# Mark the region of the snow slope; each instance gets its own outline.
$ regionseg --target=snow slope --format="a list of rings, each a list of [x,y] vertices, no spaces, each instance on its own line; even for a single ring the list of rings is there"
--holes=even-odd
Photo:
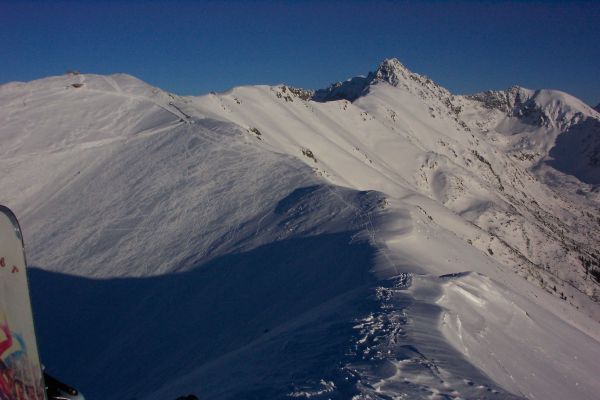
[[[31,284],[41,350],[46,366],[69,382],[77,383],[89,398],[173,398],[192,391],[202,398],[357,398],[497,398],[592,399],[600,389],[595,374],[600,342],[597,270],[599,217],[593,147],[599,115],[576,99],[559,92],[515,89],[458,97],[393,60],[385,60],[375,72],[315,93],[281,85],[245,87],[199,97],[178,97],[128,76],[69,75],[0,86],[1,188],[0,202],[13,208],[21,219],[32,265]]]
[[[469,97],[479,102],[489,111],[484,113],[483,120],[490,120],[497,124],[496,131],[505,135],[506,146],[504,150],[519,160],[531,162],[538,169],[548,164],[555,170],[577,177],[580,181],[596,185],[600,182],[600,166],[599,161],[600,152],[598,116],[594,110],[579,100],[563,92],[548,90],[533,91],[517,87],[514,87],[504,92],[486,92]],[[494,116],[489,110],[502,111]]]
[[[230,121],[248,129],[258,131],[262,140],[283,152],[301,157],[319,174],[336,184],[363,190],[374,189],[439,215],[437,221],[480,249],[490,252],[503,263],[517,267],[522,274],[551,287],[565,280],[571,284],[562,290],[570,297],[573,288],[594,298],[598,297],[598,286],[590,280],[583,263],[598,264],[600,257],[597,240],[599,224],[582,224],[581,215],[599,218],[595,191],[581,183],[576,187],[592,200],[574,199],[546,184],[531,171],[531,162],[520,163],[502,143],[505,134],[484,127],[478,132],[478,123],[505,125],[502,117],[473,119],[485,113],[479,102],[454,96],[428,79],[411,72],[394,59],[369,76],[374,76],[372,84],[364,89],[368,94],[353,101],[341,100],[322,103],[307,100],[304,93],[295,94],[287,86],[235,88],[229,93],[182,100],[186,113]],[[576,102],[572,107],[587,106]],[[599,120],[587,117],[593,124]]]

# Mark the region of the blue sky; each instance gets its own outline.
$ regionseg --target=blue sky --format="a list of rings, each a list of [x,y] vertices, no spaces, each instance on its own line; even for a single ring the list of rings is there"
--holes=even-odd
[[[285,83],[295,86],[314,89],[373,70],[383,58],[396,57],[413,71],[427,75],[455,93],[470,93],[487,89],[502,89],[515,84],[531,88],[548,88],[564,90],[593,105],[600,103],[600,2],[380,2],[339,1],[267,2],[116,1],[36,2],[0,0],[0,82],[23,81],[59,74],[71,69],[102,74],[125,72],[164,89],[183,95],[193,95],[224,90],[236,85]]]

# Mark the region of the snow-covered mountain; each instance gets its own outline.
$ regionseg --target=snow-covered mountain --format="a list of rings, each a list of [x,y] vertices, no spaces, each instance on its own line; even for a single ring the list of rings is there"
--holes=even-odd
[[[384,61],[376,71],[315,92],[285,86],[248,86],[198,97],[181,97],[152,87],[128,75],[105,76],[74,74],[0,86],[1,200],[20,216],[28,246],[33,300],[42,355],[48,368],[81,388],[90,398],[165,399],[192,392],[203,398],[409,398],[497,398],[592,399],[600,389],[595,366],[600,354],[600,249],[599,238],[600,114],[574,97],[561,92],[518,88],[459,97],[393,59]]]

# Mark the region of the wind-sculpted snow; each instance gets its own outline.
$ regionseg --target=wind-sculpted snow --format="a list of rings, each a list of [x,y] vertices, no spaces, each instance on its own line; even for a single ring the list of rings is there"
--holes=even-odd
[[[597,373],[594,360],[600,355],[600,350],[597,344],[597,330],[595,339],[582,332],[567,333],[571,328],[558,316],[548,312],[541,307],[527,304],[527,300],[517,292],[502,286],[480,274],[471,273],[463,275],[442,276],[442,294],[436,302],[443,308],[442,330],[452,344],[490,376],[499,377],[496,382],[506,389],[528,398],[594,398],[597,394],[596,390],[579,383],[594,380]],[[577,360],[570,370],[562,370],[559,374],[553,366],[567,360]],[[500,351],[505,348],[523,349],[523,352]]]
[[[127,75],[100,76],[77,74],[0,86],[1,202],[15,209],[23,224],[32,271],[31,281],[42,356],[49,370],[76,384],[91,398],[167,399],[191,392],[209,399],[282,399],[497,398],[592,399],[600,388],[594,376],[600,337],[598,304],[600,267],[596,150],[598,113],[565,93],[518,88],[458,97],[393,59],[384,61],[373,73],[315,92],[280,85],[244,87],[198,97],[182,97],[164,92]]]
[[[440,296],[441,288],[434,278],[404,273],[392,279],[383,282],[382,286],[376,288],[376,298],[379,304],[379,309],[358,321],[354,328],[359,335],[345,367],[359,382],[363,398],[376,399],[401,398],[440,398],[515,399],[520,398],[502,390],[466,360],[463,355],[450,346],[439,330],[430,328],[437,325],[443,310],[432,301]]]

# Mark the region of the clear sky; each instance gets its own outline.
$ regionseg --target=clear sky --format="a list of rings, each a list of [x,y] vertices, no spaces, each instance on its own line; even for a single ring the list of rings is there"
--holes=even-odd
[[[454,93],[470,93],[487,89],[503,89],[515,84],[526,87],[559,89],[570,93],[593,105],[600,103],[600,2],[456,2],[322,1],[272,2],[112,1],[36,2],[0,0],[0,82],[26,81],[75,69],[85,72],[107,74],[124,71],[163,89],[186,96],[224,90],[237,85],[286,83],[295,86],[314,89],[373,70],[383,58],[396,57],[414,72],[427,75]]]

